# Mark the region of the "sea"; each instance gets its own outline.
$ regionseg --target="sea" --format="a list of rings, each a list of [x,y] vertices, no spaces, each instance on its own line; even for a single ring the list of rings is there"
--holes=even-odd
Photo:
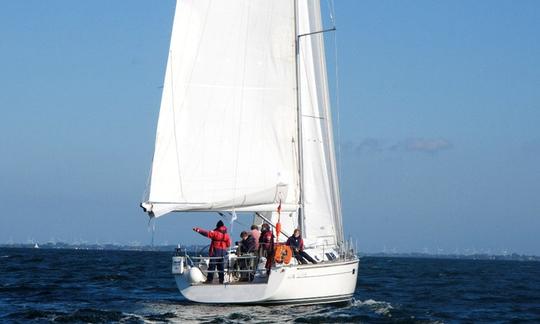
[[[334,305],[288,306],[249,306],[207,305],[191,303],[181,296],[170,273],[172,252],[159,252],[51,249],[28,249],[0,248],[0,323],[29,323],[62,322],[73,323],[163,323],[167,322],[190,323],[283,323],[287,322],[312,323],[490,323],[522,322],[540,323],[540,262],[419,258],[362,257],[355,293],[351,302]]]

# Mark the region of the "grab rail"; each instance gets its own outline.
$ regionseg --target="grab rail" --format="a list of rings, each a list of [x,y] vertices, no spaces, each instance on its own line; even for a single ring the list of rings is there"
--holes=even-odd
[[[242,255],[238,256],[234,254],[229,254],[225,256],[191,256],[186,253],[184,254],[186,261],[190,266],[199,268],[205,276],[210,273],[217,273],[222,272],[217,269],[213,270],[209,270],[208,268],[212,260],[217,260],[215,261],[223,260],[223,272],[230,282],[240,281],[247,273],[248,280],[253,278],[260,274],[265,273],[266,269],[259,269],[258,264],[259,266],[260,257],[256,255]]]

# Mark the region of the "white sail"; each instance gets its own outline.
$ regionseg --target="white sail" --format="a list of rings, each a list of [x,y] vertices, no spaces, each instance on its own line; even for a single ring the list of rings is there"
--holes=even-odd
[[[218,211],[229,210],[266,212],[274,223],[279,201],[290,219],[283,228],[289,232],[301,224],[307,241],[336,245],[343,241],[340,206],[325,60],[324,40],[322,32],[301,37],[296,45],[296,36],[322,31],[323,27],[319,0],[220,0],[178,0],[160,110],[148,200],[142,205],[156,217],[172,211]],[[297,212],[301,189],[303,193],[303,221],[299,225]],[[300,110],[301,121],[297,121],[298,105]],[[299,153],[298,136],[303,140]],[[301,167],[303,178],[298,178]],[[296,58],[295,47],[300,53]]]
[[[176,10],[158,124],[148,201],[143,204],[156,217],[171,211],[204,210],[275,210],[279,199],[288,209],[296,210],[298,201],[298,168],[295,73],[295,29],[294,2],[289,0],[236,0],[232,1],[178,0]]]
[[[341,218],[341,210],[333,138],[324,44],[324,33],[318,33],[324,29],[321,17],[320,1],[310,0],[298,0],[298,35],[316,33],[306,36],[299,36],[299,67],[300,101],[302,133],[304,212],[304,238],[309,241],[314,241],[334,245],[343,241]]]

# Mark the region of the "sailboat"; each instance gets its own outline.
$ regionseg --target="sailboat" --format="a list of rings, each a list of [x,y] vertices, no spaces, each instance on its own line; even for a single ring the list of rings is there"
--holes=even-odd
[[[317,264],[301,264],[295,259],[276,259],[269,272],[264,269],[264,257],[251,256],[254,267],[239,271],[238,262],[242,257],[231,250],[225,261],[225,284],[204,284],[210,257],[179,255],[173,257],[172,271],[181,294],[190,301],[203,303],[240,304],[317,304],[349,301],[354,293],[358,272],[358,258],[350,243],[344,238],[330,107],[320,0],[177,0],[157,129],[155,148],[146,197],[141,206],[152,218],[171,213],[213,212],[234,217],[237,213],[252,215],[254,224],[269,223],[279,235],[277,245],[282,244],[297,228],[301,230],[306,252],[316,260]],[[250,271],[254,278],[248,282],[238,280],[240,271]]]

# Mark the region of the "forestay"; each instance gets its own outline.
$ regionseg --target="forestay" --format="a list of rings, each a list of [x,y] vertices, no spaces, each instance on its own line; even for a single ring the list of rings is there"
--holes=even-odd
[[[284,209],[296,210],[298,201],[298,168],[295,72],[295,31],[294,0],[237,0],[231,1],[179,0],[177,4],[158,123],[148,200],[142,205],[156,217],[172,211],[205,210],[275,210],[278,200],[282,200]]]

